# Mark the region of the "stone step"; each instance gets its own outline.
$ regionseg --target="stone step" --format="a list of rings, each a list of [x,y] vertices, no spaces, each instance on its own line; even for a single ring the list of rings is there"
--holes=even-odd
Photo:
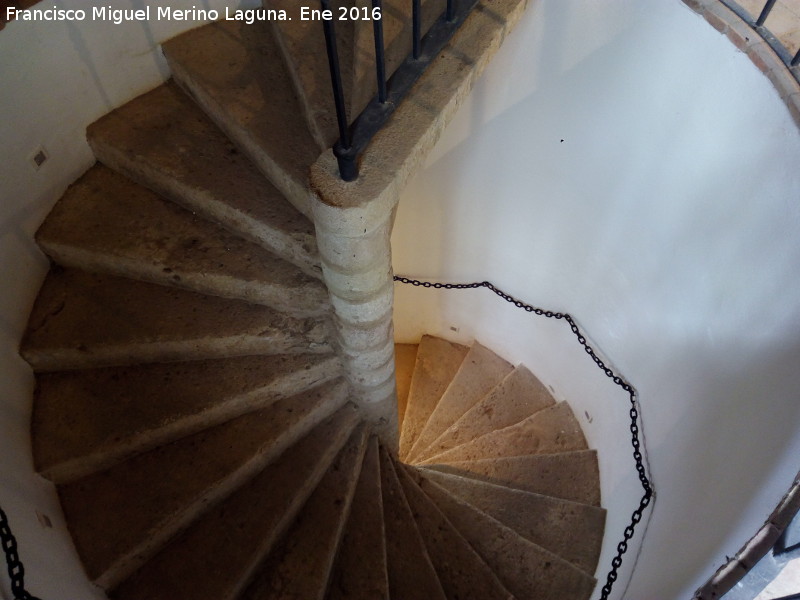
[[[369,441],[352,504],[349,518],[342,537],[334,569],[331,575],[327,600],[367,599],[382,600],[389,597],[389,586],[387,569],[383,506],[381,495],[381,479],[377,437],[372,436]]]
[[[340,410],[314,429],[227,499],[203,515],[131,576],[108,594],[111,599],[118,600],[235,600],[270,551],[287,530],[349,437],[357,423],[357,413],[352,410]]]
[[[483,560],[418,485],[410,473],[412,470],[398,464],[396,470],[406,497],[447,598],[453,600],[468,598],[507,600],[513,597]]]
[[[38,374],[32,417],[32,444],[37,472],[57,483],[65,483],[110,467],[132,456],[255,410],[264,408],[274,401],[297,394],[339,376],[341,372],[338,358],[328,355],[287,355],[238,357],[214,360],[141,365]]]
[[[500,458],[491,458],[474,461],[455,462],[445,465],[432,465],[423,467],[423,471],[434,470],[477,479],[526,491],[594,506],[600,506],[600,491],[599,470],[596,451],[591,450],[573,452]]]
[[[173,203],[102,165],[96,165],[68,189],[37,232],[36,239],[42,249],[56,262],[64,266],[136,279],[185,289],[205,294],[262,304],[298,317],[319,316],[330,311],[327,289],[319,280],[303,273],[299,268],[272,253]]]
[[[405,413],[418,349],[418,344],[395,344],[396,383],[397,387],[398,409],[398,428],[402,430]]]
[[[256,354],[323,353],[330,351],[328,320],[312,318],[297,319],[266,307],[108,275],[92,274],[72,269],[52,268],[36,299],[20,352],[36,371],[48,371],[183,360],[192,360]]]
[[[380,453],[381,480],[383,499],[383,507],[386,538],[387,568],[389,583],[389,597],[401,599],[423,598],[427,600],[445,600],[446,596],[431,561],[423,540],[415,523],[414,516],[406,499],[391,458],[386,450],[381,446]]]
[[[423,461],[419,464],[449,463],[482,459],[538,454],[548,454],[587,449],[587,444],[579,423],[566,402],[562,402],[537,412],[519,423],[489,433]]]
[[[98,120],[87,129],[87,138],[95,154],[102,163],[207,219],[217,222],[230,231],[260,245],[303,270],[306,274],[320,278],[321,272],[313,224],[287,201],[283,196],[186,94],[172,81],[142,95]]]
[[[400,437],[399,457],[404,461],[407,457],[439,400],[452,380],[468,351],[468,348],[434,336],[424,335],[419,345]]]
[[[472,346],[462,362],[458,371],[437,403],[406,459],[408,463],[413,464],[421,461],[422,457],[431,455],[427,451],[430,445],[454,423],[460,419],[469,409],[479,402],[513,370],[512,365],[477,342]]]
[[[427,479],[421,478],[420,484],[423,490],[491,568],[507,589],[518,598],[535,598],[539,600],[587,600],[595,587],[595,580],[575,566],[531,542],[490,516],[452,495],[443,488]]]
[[[290,75],[287,71],[270,23],[261,20],[249,25],[241,21],[220,21],[187,32],[163,44],[163,49],[174,78],[198,103],[209,116],[248,157],[282,194],[303,214],[310,216],[310,194],[308,184],[308,171],[321,152],[305,124]]]
[[[110,469],[58,487],[61,503],[73,540],[89,577],[103,588],[113,587],[139,568],[172,538],[204,512],[242,485],[314,427],[327,418],[346,403],[347,388],[342,380],[329,383],[291,398],[280,400],[267,407],[132,458]]]
[[[328,586],[328,581],[344,527],[347,521],[367,442],[367,428],[362,424],[328,470],[278,547],[275,548],[264,564],[260,566],[252,582],[238,598],[246,600],[323,600]]]
[[[496,430],[504,428],[519,422],[539,411],[553,405],[555,401],[547,388],[523,365],[519,365],[497,386],[456,421],[429,446],[417,459],[424,460]]]
[[[275,9],[284,9],[291,20],[273,22],[274,31],[283,51],[283,56],[301,102],[308,126],[321,151],[331,147],[339,137],[325,41],[319,20],[301,20],[300,8],[296,0],[264,0],[263,5]],[[363,16],[371,14],[372,4],[365,0],[333,2],[334,22],[344,99],[348,122],[352,122],[377,92],[373,22]],[[383,0],[382,5],[382,17],[386,72],[389,77],[411,51],[411,3],[403,0]],[[422,31],[426,32],[445,8],[445,0],[422,0]],[[342,18],[341,8],[358,10],[359,19]]]
[[[480,481],[475,479],[430,470],[423,472],[425,477],[443,487],[460,499],[494,518],[527,539],[566,560],[590,575],[595,572],[602,544],[606,513],[604,509]]]

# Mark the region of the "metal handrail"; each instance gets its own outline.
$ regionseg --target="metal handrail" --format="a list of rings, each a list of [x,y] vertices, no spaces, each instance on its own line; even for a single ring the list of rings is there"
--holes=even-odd
[[[800,73],[793,69],[800,64],[800,49],[792,56],[791,52],[787,46],[782,42],[764,25],[778,0],[766,0],[764,6],[756,19],[745,9],[734,0],[719,0],[757,32],[770,46],[776,53],[790,70],[790,71],[800,83]]]
[[[412,50],[392,75],[387,78],[385,63],[385,47],[381,18],[373,19],[373,31],[375,46],[377,93],[358,116],[348,125],[339,57],[336,42],[336,29],[333,19],[323,19],[323,30],[325,35],[334,104],[336,109],[339,138],[332,148],[338,164],[340,176],[344,181],[354,181],[358,176],[358,157],[385,123],[407,93],[432,61],[441,51],[478,2],[478,0],[447,0],[445,9],[424,36],[422,30],[422,6],[420,0],[412,0]],[[380,0],[372,0],[372,7],[380,15],[382,6]],[[323,11],[330,10],[330,0],[320,0]]]

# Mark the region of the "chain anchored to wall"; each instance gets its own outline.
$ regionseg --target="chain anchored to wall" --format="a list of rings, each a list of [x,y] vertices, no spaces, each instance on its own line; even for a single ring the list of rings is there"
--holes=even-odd
[[[11,588],[14,600],[40,600],[26,591],[24,581],[24,566],[19,557],[16,539],[11,531],[6,513],[0,507],[0,542],[4,551],[9,575],[11,583]]]
[[[638,507],[632,513],[630,524],[625,528],[622,539],[617,546],[617,552],[611,562],[611,568],[607,575],[606,582],[601,591],[600,600],[607,600],[618,577],[618,571],[622,564],[622,558],[628,549],[628,544],[635,532],[636,527],[643,517],[644,512],[654,497],[654,488],[647,474],[641,449],[637,395],[634,387],[618,375],[602,361],[581,332],[572,316],[567,313],[555,312],[532,306],[523,302],[504,292],[488,281],[469,283],[446,283],[423,281],[400,276],[394,276],[394,281],[419,287],[441,289],[469,289],[486,288],[513,305],[530,313],[566,322],[581,345],[594,362],[612,381],[629,395],[630,405],[629,409],[631,441],[635,466],[643,491]]]

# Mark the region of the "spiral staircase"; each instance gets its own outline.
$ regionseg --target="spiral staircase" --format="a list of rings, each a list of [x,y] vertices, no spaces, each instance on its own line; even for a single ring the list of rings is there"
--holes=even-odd
[[[276,28],[217,23],[189,32],[163,45],[174,79],[93,123],[87,134],[99,162],[69,188],[38,231],[37,242],[53,263],[33,308],[20,352],[37,373],[31,435],[37,470],[55,483],[73,540],[88,577],[116,599],[455,599],[584,599],[592,593],[604,529],[597,460],[566,403],[557,401],[526,367],[513,366],[477,342],[469,348],[426,335],[416,349],[408,393],[402,393],[400,439],[377,430],[351,398],[340,357],[308,207],[308,170],[327,140],[324,126],[312,133],[308,113],[320,114],[301,87],[310,81],[286,54],[294,47]]]

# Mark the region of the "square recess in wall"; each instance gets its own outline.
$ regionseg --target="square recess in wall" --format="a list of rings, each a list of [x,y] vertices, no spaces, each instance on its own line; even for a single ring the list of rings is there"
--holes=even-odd
[[[29,160],[31,165],[33,166],[34,170],[38,171],[44,164],[48,160],[49,156],[46,150],[42,145],[30,155]]]

